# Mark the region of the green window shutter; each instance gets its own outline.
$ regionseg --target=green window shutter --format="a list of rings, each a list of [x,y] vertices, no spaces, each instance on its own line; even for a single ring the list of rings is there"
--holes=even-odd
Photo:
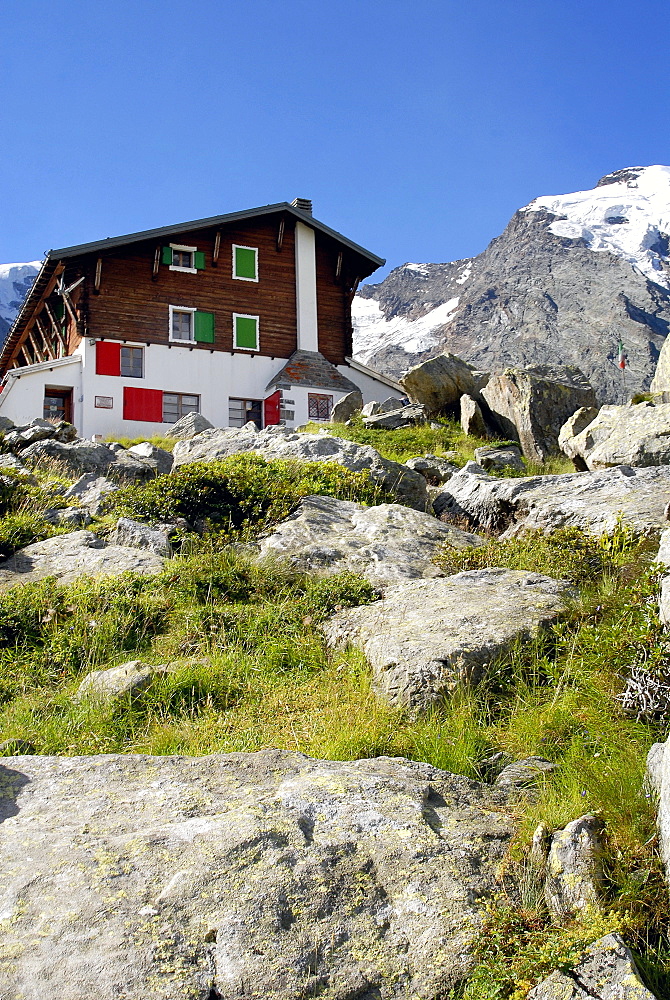
[[[234,273],[234,277],[256,280],[257,276],[257,252],[254,248],[236,247],[235,248]]]
[[[255,317],[235,316],[235,348],[258,350],[258,319]]]
[[[168,246],[162,247],[162,265],[172,265],[173,259],[173,255],[172,248]]]
[[[215,339],[215,313],[196,311],[195,315],[194,338],[196,342],[205,343],[214,343]]]
[[[197,270],[205,269],[205,253],[197,250],[194,254],[194,265]]]

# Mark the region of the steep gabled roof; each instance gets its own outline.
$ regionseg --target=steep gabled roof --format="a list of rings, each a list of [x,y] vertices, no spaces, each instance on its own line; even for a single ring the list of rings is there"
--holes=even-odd
[[[220,226],[277,213],[287,213],[314,229],[325,234],[371,262],[375,269],[385,263],[385,259],[380,258],[319,221],[309,214],[295,207],[287,202],[283,202],[223,215],[211,217],[107,239],[70,247],[51,250],[47,257],[61,259],[112,248],[146,240],[157,239],[167,236],[199,229]]]

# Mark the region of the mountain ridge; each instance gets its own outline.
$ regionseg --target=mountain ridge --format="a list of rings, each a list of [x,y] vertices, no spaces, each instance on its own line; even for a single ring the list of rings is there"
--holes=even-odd
[[[620,401],[649,387],[662,345],[670,329],[670,167],[630,167],[602,177],[594,189],[569,195],[542,196],[515,212],[504,231],[475,257],[447,263],[405,264],[395,269],[379,284],[361,286],[353,304],[355,357],[396,377],[414,364],[447,350],[485,370],[542,363],[579,365],[592,382],[600,401]],[[631,365],[623,373],[617,366],[618,342],[622,340]]]

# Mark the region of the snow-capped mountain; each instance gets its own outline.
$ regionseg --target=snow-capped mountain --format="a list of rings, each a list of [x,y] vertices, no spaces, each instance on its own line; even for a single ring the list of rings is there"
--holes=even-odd
[[[27,263],[0,264],[0,345],[4,341],[7,333],[41,265],[40,260]]]
[[[620,400],[649,386],[663,341],[670,330],[670,166],[629,167],[603,177],[593,190],[537,198],[515,214],[504,232],[478,257],[444,264],[406,264],[392,271],[381,284],[363,286],[354,300],[354,349],[357,358],[396,375],[422,360],[448,349],[483,369],[548,362],[578,364],[590,378],[601,400]],[[615,363],[620,338],[630,360],[624,376]]]

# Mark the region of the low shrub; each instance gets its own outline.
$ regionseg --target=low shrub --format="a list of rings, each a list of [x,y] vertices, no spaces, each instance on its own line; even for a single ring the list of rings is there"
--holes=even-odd
[[[435,561],[448,575],[467,570],[497,567],[535,572],[562,579],[581,585],[599,580],[606,573],[616,571],[623,557],[627,559],[646,544],[643,540],[638,542],[624,529],[617,529],[609,536],[598,538],[577,528],[563,528],[546,535],[541,529],[529,531],[517,538],[502,540],[494,539],[484,546],[458,551],[444,548]]]
[[[215,461],[182,466],[169,475],[160,476],[147,483],[127,487],[110,496],[106,509],[111,514],[147,520],[180,516],[195,525],[206,526],[227,534],[240,532],[251,535],[290,515],[301,499],[308,495],[319,494],[371,504],[384,502],[393,499],[371,480],[367,472],[353,472],[333,462],[305,462],[285,460],[267,460],[255,454],[241,454]]]

